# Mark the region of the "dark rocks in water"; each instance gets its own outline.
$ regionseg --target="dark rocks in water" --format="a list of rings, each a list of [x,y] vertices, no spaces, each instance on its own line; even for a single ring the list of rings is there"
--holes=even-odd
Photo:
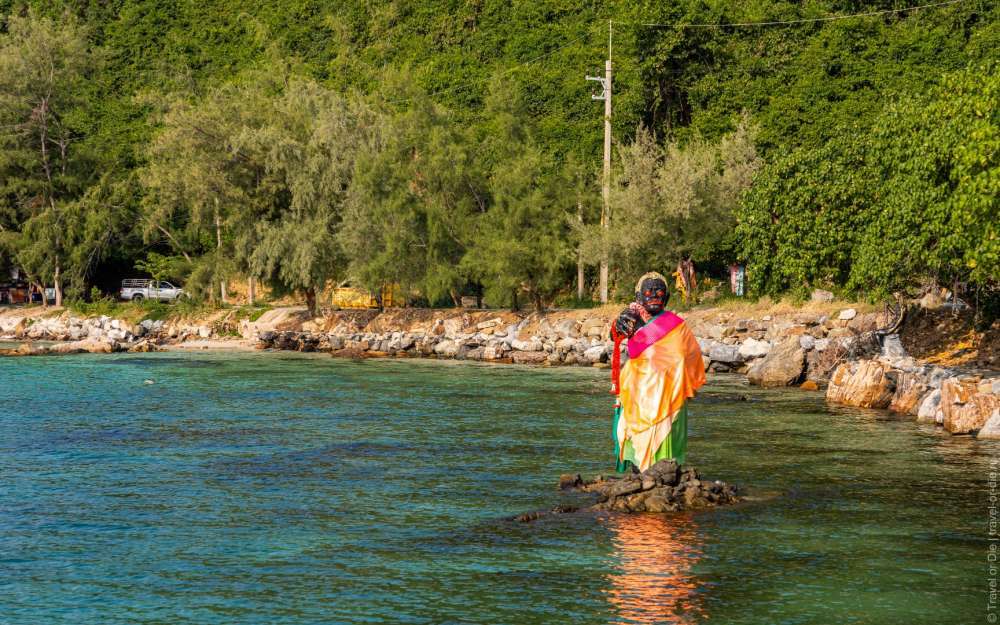
[[[680,468],[674,460],[663,460],[650,467],[645,473],[649,477],[653,478],[655,482],[665,485],[674,486],[678,481]]]
[[[304,334],[299,336],[298,341],[298,350],[304,352],[315,352],[320,342],[320,340],[318,336],[310,334]]]
[[[619,478],[605,478],[599,475],[594,481],[577,483],[579,476],[560,476],[560,488],[572,488],[598,495],[598,501],[590,509],[633,513],[644,512],[669,512],[701,509],[734,504],[741,500],[736,486],[719,481],[705,481],[695,467],[678,465],[674,460],[662,460],[640,474],[632,474]]]
[[[573,506],[559,505],[548,511],[537,511],[524,513],[513,518],[515,521],[527,523],[538,519],[549,514],[562,514],[576,512],[579,508]]]
[[[315,334],[290,331],[263,331],[258,336],[258,348],[263,349],[273,349],[289,351],[314,352],[320,348],[321,337]]]
[[[580,487],[584,483],[581,476],[578,474],[573,475],[571,474],[562,474],[559,479],[559,488],[563,490]]]

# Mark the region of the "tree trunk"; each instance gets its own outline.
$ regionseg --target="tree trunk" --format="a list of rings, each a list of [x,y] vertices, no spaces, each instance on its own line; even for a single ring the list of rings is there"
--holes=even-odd
[[[255,279],[251,276],[248,280],[248,302],[251,307],[255,304]]]
[[[55,265],[53,281],[54,288],[55,304],[57,306],[62,306],[63,298],[61,279],[61,270],[59,261],[57,260]],[[43,299],[44,297],[44,291],[43,293]]]
[[[518,311],[519,307],[518,294],[517,289],[512,289],[512,311]]]
[[[316,291],[314,287],[311,286],[305,289],[306,302],[308,310],[314,318],[316,314]]]
[[[543,299],[540,294],[536,291],[531,291],[530,295],[535,307],[537,312],[543,312],[545,308]]]
[[[182,249],[181,249],[179,244],[170,232],[163,227],[157,224],[156,228],[162,232],[173,244],[176,249],[182,254],[187,262],[191,264],[192,260],[188,253]]]
[[[47,300],[44,286],[40,283],[34,283],[35,288],[40,292],[41,298],[42,307],[46,309],[48,304]],[[29,305],[32,299],[29,290],[28,300]]]
[[[453,301],[453,305],[457,308],[461,308],[461,298],[457,291],[453,289],[449,289],[449,294]]]

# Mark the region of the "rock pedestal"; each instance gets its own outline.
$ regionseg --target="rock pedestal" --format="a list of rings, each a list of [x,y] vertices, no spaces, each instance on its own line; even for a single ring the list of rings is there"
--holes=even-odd
[[[687,465],[679,466],[674,460],[661,460],[641,474],[630,474],[622,477],[608,478],[600,476],[589,482],[583,481],[579,476],[565,475],[560,477],[560,487],[596,494],[599,501],[588,509],[598,511],[611,511],[631,513],[648,512],[657,513],[701,509],[734,504],[741,500],[736,487],[718,480],[710,481],[703,478],[696,468]]]

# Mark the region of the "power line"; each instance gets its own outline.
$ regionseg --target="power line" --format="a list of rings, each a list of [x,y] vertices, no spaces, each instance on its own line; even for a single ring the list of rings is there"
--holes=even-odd
[[[808,18],[792,20],[765,21],[761,22],[726,23],[717,24],[705,23],[648,23],[615,21],[619,24],[655,28],[713,28],[736,27],[756,27],[780,25],[791,25],[824,22],[902,13],[963,3],[968,0],[947,0],[947,1],[899,9],[892,9],[845,15],[838,15],[816,18]]]

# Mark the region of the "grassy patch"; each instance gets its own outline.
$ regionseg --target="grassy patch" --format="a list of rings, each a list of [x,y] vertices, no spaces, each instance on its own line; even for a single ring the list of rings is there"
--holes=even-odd
[[[215,309],[207,304],[186,299],[173,303],[168,303],[152,300],[130,301],[121,301],[111,298],[103,298],[89,302],[78,300],[66,301],[65,308],[77,315],[84,317],[96,317],[105,316],[135,323],[145,320],[166,320],[174,318],[195,316],[209,312]]]
[[[263,314],[272,309],[271,305],[255,305],[253,306],[245,305],[236,308],[236,319],[240,320],[245,319],[251,322],[257,321]]]
[[[598,301],[587,298],[579,299],[575,295],[571,296],[561,295],[552,302],[551,308],[562,309],[589,309],[601,307],[603,305]]]

